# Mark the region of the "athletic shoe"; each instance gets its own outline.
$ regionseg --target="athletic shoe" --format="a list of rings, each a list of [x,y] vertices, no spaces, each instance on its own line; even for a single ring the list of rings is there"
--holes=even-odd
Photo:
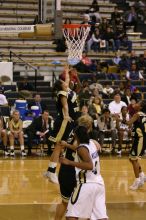
[[[59,184],[57,175],[55,174],[57,173],[53,173],[49,171],[47,171],[43,174],[45,178],[46,176],[48,178],[50,182],[57,184]]]
[[[5,149],[4,154],[5,156],[9,156],[11,154],[6,150]]]
[[[26,154],[25,150],[22,150],[21,153],[22,157],[25,157],[26,155]]]
[[[140,180],[135,180],[133,184],[129,187],[129,189],[134,190],[136,190],[142,186],[143,186],[143,184],[145,183]]]
[[[14,150],[11,150],[10,152],[10,156],[14,157],[15,155],[15,154]]]
[[[143,185],[145,181],[146,183],[146,177],[144,173],[142,173],[144,172],[140,173],[140,179],[142,183],[143,181]]]
[[[117,150],[117,154],[120,155],[121,155],[122,151],[123,150]]]

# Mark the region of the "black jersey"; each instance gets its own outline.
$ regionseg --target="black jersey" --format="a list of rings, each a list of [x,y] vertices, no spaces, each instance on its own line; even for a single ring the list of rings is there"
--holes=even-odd
[[[135,138],[146,137],[146,114],[145,114],[142,112],[138,112],[139,116],[138,120],[135,121],[133,125],[134,125],[133,129],[134,135]]]
[[[69,90],[68,93],[68,99],[67,99],[68,101],[69,115],[73,120],[76,120],[79,116],[79,106],[77,98],[76,92],[75,92],[71,90]]]
[[[65,91],[59,91],[57,94],[56,101],[56,105],[57,115],[62,118],[63,118],[63,107],[61,101],[61,97],[64,96],[67,98],[68,98],[68,93]]]

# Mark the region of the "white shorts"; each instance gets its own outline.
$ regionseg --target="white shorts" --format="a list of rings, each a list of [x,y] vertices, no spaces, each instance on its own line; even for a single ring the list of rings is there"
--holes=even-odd
[[[106,213],[105,196],[105,186],[97,183],[83,183],[85,184],[78,185],[73,192],[68,204],[66,216],[69,217],[88,218],[92,220],[95,220],[104,218],[108,218]]]

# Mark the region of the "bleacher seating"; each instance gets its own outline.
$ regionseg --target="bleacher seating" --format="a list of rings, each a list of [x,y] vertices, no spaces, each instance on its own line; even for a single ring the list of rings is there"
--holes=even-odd
[[[52,73],[54,70],[57,77],[61,71],[66,61],[67,56],[67,52],[55,52],[55,46],[52,40],[44,36],[41,38],[35,38],[31,36],[27,38],[21,34],[21,39],[16,33],[9,35],[0,33],[1,60],[9,60],[10,50],[14,51],[18,55],[26,61],[39,68],[39,73],[37,77],[37,90],[41,95],[45,102],[51,103],[50,102],[51,93],[49,89],[51,84],[48,84],[48,76],[49,78],[50,83],[52,79]],[[38,0],[5,0],[0,3],[0,18],[1,16],[0,24],[33,24],[34,19],[37,14],[38,6]],[[71,17],[72,22],[76,22],[80,23],[82,20],[82,16],[79,15],[83,14],[89,7],[92,1],[88,0],[80,2],[77,0],[62,0],[62,5],[63,17]],[[31,83],[34,83],[34,71],[28,68],[26,71],[23,62],[15,57],[13,57],[14,67],[14,76],[13,80],[19,84],[23,79],[23,76],[27,73],[28,76]],[[143,53],[146,48],[146,39],[142,39],[142,33],[139,31],[136,33],[131,32],[131,30],[127,33],[132,40],[133,44],[133,48],[137,54]],[[110,18],[111,12],[113,12],[114,8],[116,4],[114,4],[107,0],[98,0],[99,9],[101,16]],[[102,53],[104,52],[97,53],[93,52],[88,54],[91,59],[103,61],[111,59],[114,57],[114,53]],[[143,97],[146,98],[145,91],[146,80],[143,85],[140,80],[131,82],[138,87],[143,93]],[[50,8],[52,1],[48,0],[47,6],[48,8],[48,20],[52,19],[51,18]],[[119,84],[120,81],[116,80],[117,81],[108,80],[109,84],[115,87]],[[56,66],[51,62],[54,60],[60,60],[62,63]],[[14,104],[14,97],[8,97],[9,103]],[[87,78],[87,73],[80,75],[82,79],[86,76]],[[13,92],[11,96],[17,96],[17,92]],[[108,81],[102,80],[98,80],[103,84]],[[126,51],[124,48],[120,53],[125,53]],[[13,87],[12,91],[15,91],[17,87]],[[11,94],[7,93],[7,97]],[[104,101],[108,103],[107,99]],[[56,107],[50,107],[52,109]],[[111,72],[110,69],[107,71]]]

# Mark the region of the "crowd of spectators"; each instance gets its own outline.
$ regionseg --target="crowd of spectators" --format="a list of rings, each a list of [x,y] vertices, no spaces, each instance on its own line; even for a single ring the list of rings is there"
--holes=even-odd
[[[132,6],[129,14],[122,15],[124,13],[119,12],[117,6],[111,16],[111,20],[100,17],[99,8],[97,1],[93,1],[93,3],[84,16],[84,19],[82,23],[91,23],[91,31],[86,43],[86,49],[83,53],[81,61],[77,65],[70,69],[70,79],[78,96],[81,114],[89,114],[94,120],[94,128],[97,134],[97,138],[103,148],[105,138],[110,137],[112,141],[108,152],[114,152],[117,144],[117,153],[121,155],[121,151],[124,138],[131,137],[131,128],[126,126],[126,122],[135,112],[134,106],[140,98],[142,98],[141,92],[137,84],[132,82],[141,81],[142,85],[143,85],[145,79],[146,69],[146,51],[138,56],[132,49],[132,42],[128,40],[125,31],[130,19],[125,20],[125,17],[129,15],[136,16],[138,12]],[[48,155],[52,152],[47,141],[47,137],[49,130],[53,128],[53,120],[48,111],[49,107],[41,101],[41,97],[40,94],[35,94],[31,102],[28,103],[25,117],[13,107],[9,123],[5,123],[1,115],[0,124],[1,128],[0,131],[2,146],[7,157],[9,154],[7,146],[9,142],[11,152],[10,153],[12,157],[16,154],[14,152],[15,138],[19,140],[22,156],[26,156],[24,148],[24,143],[23,134],[26,133],[29,140],[27,144],[28,148],[28,154],[31,155],[31,150],[34,139],[45,142],[48,146]],[[96,52],[104,49],[104,45],[107,52],[111,48],[115,53],[115,57],[107,60],[93,60],[88,57],[87,51],[93,50]],[[29,83],[25,77],[23,82],[19,84],[18,89],[19,91],[29,91],[31,94],[34,89],[33,85]],[[5,95],[3,86],[0,84],[0,106],[7,106],[8,102]],[[122,45],[127,47],[130,55],[124,54],[121,57],[119,50]],[[39,118],[32,114],[31,108],[33,106],[37,106],[39,111]],[[26,120],[31,118],[31,125],[22,127],[22,120]],[[14,133],[11,127],[11,122],[15,129],[20,123],[19,135]],[[137,27],[136,19],[131,25],[136,29]],[[60,79],[64,80],[64,71],[59,77]],[[116,85],[115,80],[119,80],[119,84]],[[71,21],[69,20],[65,22],[71,23]],[[87,74],[78,74],[78,72],[83,73]],[[17,120],[14,119],[17,114]],[[15,126],[15,121],[17,126]]]

